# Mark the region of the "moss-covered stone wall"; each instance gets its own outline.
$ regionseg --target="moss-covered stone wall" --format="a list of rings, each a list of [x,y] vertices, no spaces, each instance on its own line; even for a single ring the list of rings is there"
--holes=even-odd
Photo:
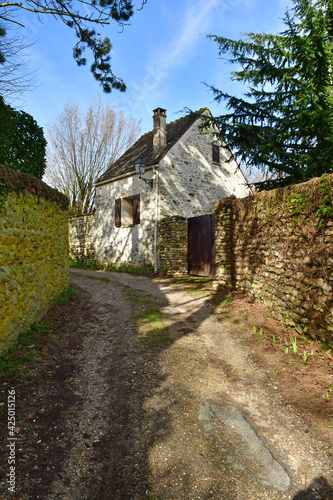
[[[267,192],[263,192],[245,199],[221,200],[215,204],[216,230],[216,277],[219,282],[229,285],[235,285],[263,300],[276,318],[299,331],[321,339],[333,348],[333,175],[326,175],[305,183]]]
[[[68,199],[62,195],[34,177],[17,172],[0,165],[0,350],[9,347],[22,331],[26,329],[45,312],[56,296],[68,287]]]

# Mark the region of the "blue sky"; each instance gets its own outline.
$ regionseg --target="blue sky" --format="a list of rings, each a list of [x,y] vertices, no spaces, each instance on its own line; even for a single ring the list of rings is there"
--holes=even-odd
[[[149,0],[143,9],[135,12],[130,25],[120,32],[116,24],[112,24],[101,33],[109,36],[113,45],[112,55],[112,67],[115,74],[125,80],[128,88],[126,94],[115,91],[108,95],[104,93],[91,74],[88,67],[78,68],[72,57],[72,48],[76,40],[70,29],[50,17],[43,17],[43,24],[34,16],[24,12],[20,17],[27,27],[22,31],[34,44],[28,49],[29,71],[34,70],[38,85],[34,90],[25,94],[21,100],[11,104],[30,113],[45,130],[48,124],[54,123],[66,103],[77,102],[83,112],[99,94],[104,102],[120,108],[127,114],[141,121],[142,134],[152,129],[152,110],[157,107],[167,108],[167,122],[177,119],[184,108],[197,109],[208,106],[214,115],[222,113],[223,108],[213,102],[213,96],[203,83],[212,84],[231,93],[241,92],[242,88],[230,80],[229,73],[233,69],[218,57],[217,44],[205,38],[204,34],[213,34],[236,38],[247,32],[266,32],[275,33],[283,29],[282,19],[287,7],[293,5],[291,0]]]

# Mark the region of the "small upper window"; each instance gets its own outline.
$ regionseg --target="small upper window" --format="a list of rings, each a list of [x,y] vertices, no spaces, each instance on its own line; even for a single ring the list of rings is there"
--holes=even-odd
[[[129,226],[141,223],[140,222],[140,195],[135,195],[130,197],[115,200],[115,224],[117,227],[124,226]]]
[[[212,144],[212,158],[213,162],[218,163],[220,163],[220,146],[216,144]]]

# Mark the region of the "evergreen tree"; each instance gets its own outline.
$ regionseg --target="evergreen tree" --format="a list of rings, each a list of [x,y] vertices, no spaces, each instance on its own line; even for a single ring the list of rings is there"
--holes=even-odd
[[[0,96],[0,164],[11,167],[15,170],[29,174],[41,179],[43,176],[46,166],[45,156],[47,143],[44,137],[43,129],[37,125],[37,123],[31,115],[22,111],[17,111],[10,106],[5,104]]]
[[[241,69],[234,72],[232,78],[247,85],[248,89],[243,98],[232,96],[211,86],[217,102],[226,100],[228,113],[213,119],[220,129],[221,134],[238,159],[250,166],[255,166],[265,173],[269,180],[258,183],[258,188],[270,188],[305,181],[311,178],[333,171],[333,96],[332,91],[333,43],[333,0],[295,0],[292,11],[287,11],[284,20],[287,29],[278,35],[249,33],[244,40],[231,40],[223,37],[211,36],[219,45],[219,55],[230,54],[232,63],[240,65]]]

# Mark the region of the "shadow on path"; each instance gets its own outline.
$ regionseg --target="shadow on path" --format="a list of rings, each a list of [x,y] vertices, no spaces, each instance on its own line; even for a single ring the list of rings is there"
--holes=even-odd
[[[171,330],[168,325],[157,333],[156,344],[142,345],[140,355],[131,354],[132,345],[137,342],[138,330],[136,324],[123,329],[120,339],[114,344],[112,359],[104,359],[104,363],[111,363],[108,373],[108,380],[111,388],[108,424],[108,431],[94,449],[94,462],[102,464],[98,476],[92,478],[91,474],[83,478],[90,498],[102,500],[111,494],[112,500],[143,499],[148,493],[152,493],[152,480],[151,471],[152,450],[166,445],[169,435],[174,432],[173,405],[178,405],[180,401],[170,400],[165,384],[165,375],[160,372],[159,362],[162,358],[164,352],[180,339],[195,331],[212,313],[213,309],[223,302],[228,301],[229,290],[219,290],[202,300],[190,296],[177,305],[168,303],[167,296],[173,290],[183,292],[186,286],[179,288],[171,281],[159,283],[145,278],[109,273],[89,273],[116,284],[130,288],[142,301],[146,298],[156,305],[171,309],[175,308]],[[161,478],[155,477],[153,482],[159,481],[164,484],[166,496],[160,498],[193,500],[196,498],[222,500],[234,500],[238,498],[237,484],[242,474],[234,482],[221,463],[220,478],[209,477],[205,489],[195,490],[198,477],[202,475],[196,468],[200,461],[196,463],[192,456],[187,461],[180,459],[176,466],[178,477],[183,476],[182,484],[176,487],[170,479],[175,477],[175,472],[155,464],[155,469],[160,470]],[[333,500],[331,487],[324,478],[319,478],[306,490],[298,492],[292,500]],[[122,312],[118,311],[129,326],[130,319]],[[182,307],[188,305],[187,313],[178,315]],[[152,402],[152,398],[157,398],[158,404]],[[269,499],[277,498],[275,493]],[[203,280],[202,292],[206,285]],[[244,492],[248,491],[244,483]],[[146,320],[149,324],[149,313]],[[193,444],[195,450],[195,437]]]
[[[311,483],[311,484],[308,488],[297,493],[293,498],[293,500],[333,500],[333,488],[327,481],[324,477],[319,477]]]
[[[215,309],[230,302],[230,290],[221,290],[211,293],[206,280],[154,280],[130,275],[77,270],[70,273],[81,298],[57,337],[59,349],[56,353],[56,373],[49,371],[46,378],[40,378],[39,392],[50,396],[42,403],[36,396],[27,421],[23,424],[23,408],[21,422],[31,435],[37,430],[36,416],[42,421],[41,409],[54,418],[46,425],[41,423],[38,436],[29,447],[22,446],[28,461],[20,460],[20,474],[27,482],[18,485],[17,496],[23,500],[38,498],[70,500],[233,500],[259,498],[274,500],[284,500],[294,494],[293,500],[333,500],[332,488],[323,476],[303,491],[277,490],[256,481],[257,471],[237,448],[223,440],[223,433],[205,431],[205,426],[214,424],[199,418],[211,393],[205,391],[202,402],[191,384],[194,371],[198,370],[203,384],[209,386],[210,369],[223,361],[218,357],[211,359],[200,351],[201,339],[196,338],[196,331]],[[35,467],[37,456],[41,457],[41,445],[46,450],[44,462]],[[147,337],[143,338],[138,324],[141,319],[147,327]],[[57,403],[60,397],[67,397],[61,415]],[[227,408],[233,396],[224,396]],[[238,425],[246,426],[240,415]],[[74,395],[78,399],[69,400],[67,395]],[[61,450],[55,456],[55,445]],[[228,375],[228,367],[220,366]],[[327,473],[318,469],[317,475]]]

